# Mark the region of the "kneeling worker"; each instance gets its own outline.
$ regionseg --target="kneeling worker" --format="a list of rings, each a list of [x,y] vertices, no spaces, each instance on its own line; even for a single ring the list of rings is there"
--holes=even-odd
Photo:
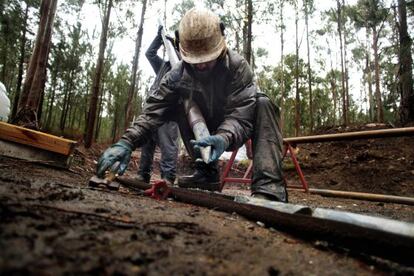
[[[211,146],[212,152],[208,163],[196,161],[194,174],[177,178],[179,187],[218,190],[220,185],[218,159],[225,150],[231,151],[240,147],[251,137],[253,144],[253,176],[251,188],[253,196],[287,203],[287,195],[282,175],[282,138],[279,126],[279,110],[266,95],[259,92],[254,82],[252,70],[243,57],[227,48],[224,36],[224,28],[218,17],[209,10],[193,8],[184,15],[179,26],[179,47],[182,60],[169,71],[162,80],[159,87],[148,97],[143,112],[117,143],[113,145],[104,152],[97,165],[97,173],[100,177],[115,161],[120,161],[119,174],[123,174],[128,164],[132,150],[143,145],[151,135],[151,131],[170,119],[178,122],[181,135],[187,150],[194,160],[200,160],[200,147]],[[189,99],[197,103],[212,135],[196,141],[187,120],[183,99]]]

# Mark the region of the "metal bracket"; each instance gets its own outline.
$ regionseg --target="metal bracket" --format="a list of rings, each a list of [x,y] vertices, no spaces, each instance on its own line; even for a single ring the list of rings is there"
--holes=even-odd
[[[171,190],[165,180],[155,180],[152,184],[151,188],[148,189],[144,191],[144,193],[145,195],[158,200],[165,200],[171,192]]]

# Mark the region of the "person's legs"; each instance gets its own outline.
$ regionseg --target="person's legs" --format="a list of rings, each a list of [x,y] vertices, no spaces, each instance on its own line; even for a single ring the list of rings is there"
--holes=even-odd
[[[160,168],[161,174],[161,178],[167,180],[172,183],[174,183],[176,176],[176,171],[178,152],[178,127],[176,122],[171,121],[163,124],[158,130],[158,142],[161,152]]]
[[[195,172],[191,175],[183,176],[179,176],[177,181],[179,186],[185,188],[196,188],[215,191],[219,190],[220,184],[220,177],[219,173],[218,162],[215,162],[207,164],[202,161],[201,156],[199,152],[195,152],[193,147],[189,141],[195,139],[195,138],[184,111],[184,108],[181,104],[178,111],[177,109],[177,121],[180,131],[181,137],[187,150],[193,161],[195,165]]]
[[[280,118],[279,109],[272,103],[268,97],[263,94],[258,94],[257,99],[255,125],[254,133],[252,138],[253,144],[253,176],[251,189],[253,195],[262,195],[270,199],[286,202],[288,199],[282,172],[282,152],[283,140],[280,128]]]
[[[138,180],[145,181],[143,182],[149,183],[150,181],[152,169],[153,159],[156,144],[155,140],[155,133],[153,133],[148,141],[141,148],[141,154],[140,165],[138,171],[138,177],[137,175]]]

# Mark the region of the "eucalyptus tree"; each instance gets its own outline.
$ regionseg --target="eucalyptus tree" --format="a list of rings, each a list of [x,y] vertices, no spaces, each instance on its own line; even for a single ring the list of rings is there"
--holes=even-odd
[[[147,0],[142,0],[142,6],[141,10],[140,23],[137,29],[137,34],[135,42],[135,48],[134,55],[132,63],[132,68],[130,86],[128,90],[128,99],[126,103],[125,110],[126,111],[125,116],[125,123],[124,127],[127,128],[132,119],[132,105],[133,101],[136,97],[136,92],[137,72],[142,41],[143,31],[145,16],[147,5]]]
[[[313,100],[312,89],[312,80],[310,54],[310,44],[309,37],[310,39],[309,28],[309,16],[310,14],[311,16],[314,11],[314,5],[313,0],[303,0],[303,6],[305,17],[306,34],[307,52],[307,63],[308,83],[309,101],[310,131],[313,132],[314,124]]]
[[[27,33],[31,32],[30,25],[32,18],[31,14],[37,16],[34,10],[38,9],[39,1],[33,0],[28,0],[26,1],[8,1],[8,6],[1,9],[2,24],[0,24],[0,29],[4,39],[0,41],[1,47],[1,56],[3,56],[3,72],[1,80],[5,85],[11,98],[13,105],[12,104],[11,121],[15,117],[20,96],[24,70],[24,64],[28,54],[28,42]],[[18,66],[17,73],[16,72],[16,65]],[[17,79],[14,78],[17,75]]]
[[[295,65],[294,75],[295,77],[295,89],[296,93],[295,102],[295,136],[299,136],[300,135],[301,115],[300,93],[299,80],[299,58],[300,60],[299,53],[300,44],[299,41],[299,11],[298,4],[297,0],[294,1],[295,21],[295,60],[296,58]]]
[[[13,121],[14,123],[31,128],[38,129],[38,117],[39,107],[41,103],[43,94],[42,94],[46,79],[46,70],[47,60],[50,48],[53,25],[57,4],[57,0],[42,0],[40,8],[40,20],[34,48],[27,71],[22,93],[21,93],[17,109],[17,113]]]
[[[384,111],[382,101],[382,96],[380,86],[381,86],[380,79],[380,63],[379,42],[386,20],[388,16],[388,9],[384,7],[384,2],[381,0],[358,0],[357,4],[353,7],[353,11],[350,17],[353,19],[354,23],[357,28],[362,28],[369,29],[372,35],[372,46],[374,61],[375,87],[376,115],[376,119],[379,123],[384,121]]]
[[[398,55],[399,59],[399,73],[398,71],[399,79],[399,88],[401,95],[400,116],[400,120],[402,124],[406,124],[414,121],[414,98],[413,75],[412,43],[412,39],[408,33],[407,18],[407,2],[404,0],[398,0],[398,16],[399,44],[400,42]],[[412,0],[410,3],[413,4]]]
[[[337,0],[336,0],[337,4],[336,14],[337,26],[338,33],[340,45],[340,49],[341,71],[341,76],[342,98],[342,108],[343,112],[342,113],[343,123],[344,125],[348,125],[348,108],[347,104],[348,102],[346,92],[346,81],[345,66],[344,53],[343,30],[344,20],[343,11],[344,7],[343,6],[343,1]]]
[[[245,11],[245,19],[242,21],[244,22],[243,29],[243,53],[244,57],[249,64],[252,65],[253,60],[252,51],[252,41],[253,39],[252,34],[253,14],[254,12],[253,7],[252,0],[246,0],[244,1]]]
[[[100,40],[99,47],[99,51],[96,64],[95,72],[93,78],[92,90],[91,91],[89,106],[88,118],[86,131],[84,135],[84,139],[85,147],[88,148],[92,145],[93,140],[96,121],[97,111],[97,107],[100,90],[100,86],[103,67],[104,61],[104,56],[107,43],[107,38],[108,34],[110,17],[113,4],[113,0],[105,0],[102,4],[99,1],[98,3],[100,7],[102,5],[103,14],[101,35]]]

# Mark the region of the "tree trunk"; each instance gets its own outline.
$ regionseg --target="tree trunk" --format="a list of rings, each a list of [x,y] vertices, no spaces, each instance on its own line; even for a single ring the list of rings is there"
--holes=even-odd
[[[246,19],[244,27],[245,32],[244,41],[244,46],[245,44],[244,51],[244,56],[247,62],[251,65],[252,63],[252,31],[253,11],[252,0],[247,0],[245,1],[246,11]]]
[[[49,130],[51,125],[51,120],[54,102],[57,83],[58,71],[60,67],[60,58],[58,54],[56,61],[56,65],[55,68],[52,68],[51,77],[51,95],[48,103],[49,105],[47,112],[45,123],[45,129]]]
[[[332,69],[332,76],[330,82],[331,86],[331,90],[333,99],[333,105],[334,103],[333,110],[333,125],[336,125],[336,121],[337,103],[337,91],[336,93],[337,87],[336,82],[334,78],[334,73]]]
[[[98,110],[97,115],[98,113],[97,123],[95,129],[94,143],[95,142],[99,139],[98,138],[99,134],[101,125],[102,117],[103,102],[104,94],[105,83],[105,79],[103,77],[101,84],[102,82],[101,90],[100,88],[101,93],[100,94],[98,106]]]
[[[348,125],[348,112],[346,104],[346,98],[345,77],[344,62],[343,49],[342,28],[342,8],[341,4],[339,0],[337,0],[337,15],[338,23],[337,21],[338,27],[338,33],[340,42],[340,46],[341,66],[341,74],[342,94],[342,98],[343,114],[342,112],[343,123],[345,126]]]
[[[374,61],[375,83],[375,96],[377,107],[376,118],[377,122],[383,123],[384,121],[384,116],[380,86],[380,71],[379,64],[378,43],[378,35],[376,27],[375,27],[371,30],[373,30],[373,45],[372,45],[374,52]]]
[[[300,134],[300,114],[301,116],[300,107],[300,102],[299,81],[299,47],[298,26],[298,22],[299,18],[298,13],[298,8],[296,4],[295,5],[295,39],[296,53],[295,74],[296,98],[295,96],[295,135],[297,138]]]
[[[137,69],[138,69],[139,58],[142,41],[143,29],[144,22],[146,10],[147,0],[143,0],[143,4],[141,12],[141,18],[139,27],[137,33],[134,56],[132,63],[131,82],[128,91],[128,98],[126,104],[126,108],[125,123],[124,127],[127,129],[132,119],[132,111],[134,95],[136,90]]]
[[[283,131],[284,123],[284,117],[285,119],[284,112],[284,107],[285,89],[284,68],[284,27],[285,29],[284,23],[283,10],[284,4],[284,0],[281,0],[280,5],[280,18],[281,22],[280,29],[280,39],[281,47],[280,54],[281,74],[281,91],[280,110],[281,124],[281,128]]]
[[[40,12],[41,16],[34,50],[29,65],[23,89],[23,93],[20,97],[17,114],[14,120],[15,123],[30,128],[39,129],[38,124],[37,115],[44,85],[46,70],[47,60],[49,52],[53,23],[57,5],[57,0],[42,0]]]
[[[307,45],[307,56],[308,62],[307,66],[308,80],[309,103],[310,117],[310,130],[311,134],[313,132],[314,124],[313,103],[312,86],[311,66],[310,61],[310,53],[309,32],[309,28],[308,19],[309,15],[308,4],[308,0],[305,0],[303,4],[304,4],[305,12],[305,23],[306,27]]]
[[[107,5],[106,12],[102,26],[102,30],[100,39],[99,52],[95,72],[93,79],[92,89],[90,99],[89,110],[88,114],[87,127],[84,140],[85,142],[85,147],[88,148],[92,145],[96,119],[97,104],[99,95],[99,91],[103,67],[104,57],[106,47],[109,24],[110,15],[112,7],[112,0],[109,0]]]
[[[15,116],[16,116],[19,99],[21,91],[21,87],[23,78],[24,62],[25,53],[26,39],[27,28],[28,16],[29,5],[26,4],[26,5],[23,28],[22,32],[20,48],[20,53],[19,62],[18,73],[16,89],[14,97],[12,112],[11,116],[11,120],[14,120]]]
[[[337,88],[335,72],[333,68],[333,65],[332,52],[330,48],[329,41],[327,40],[329,59],[330,57],[330,70],[331,74],[329,78],[330,80],[331,89],[333,102],[333,124],[335,127],[337,120],[336,116],[337,112]]]
[[[349,124],[349,117],[348,115],[350,106],[349,91],[349,77],[348,70],[347,51],[347,46],[348,42],[347,41],[347,37],[346,33],[347,31],[343,23],[342,25],[343,39],[343,43],[344,49],[343,47],[344,62],[345,90],[346,107],[347,113],[347,124]],[[343,0],[342,1],[342,7],[346,6],[345,5],[345,1]]]
[[[412,40],[407,30],[407,21],[406,0],[398,0],[399,31],[399,41],[400,45],[399,56],[399,80],[398,84],[401,95],[400,118],[401,123],[404,125],[410,122],[414,122],[414,96],[413,79],[412,70],[413,64],[411,48],[412,50]]]

